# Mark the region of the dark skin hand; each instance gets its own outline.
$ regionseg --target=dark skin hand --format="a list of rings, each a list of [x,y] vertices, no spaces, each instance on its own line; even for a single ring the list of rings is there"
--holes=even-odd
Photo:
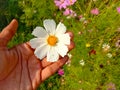
[[[36,90],[39,85],[45,80],[51,76],[61,67],[67,62],[68,58],[68,56],[66,56],[62,58],[60,56],[60,59],[56,62],[47,62],[45,57],[43,60],[41,60],[37,59],[34,54],[34,50],[30,47],[29,42],[28,42],[14,46],[13,48],[8,49],[7,46],[8,43],[14,35],[17,29],[18,25],[18,23],[16,19],[13,19],[9,25],[2,30],[2,32],[0,32],[0,90]],[[70,32],[66,32],[70,35],[71,39],[71,43],[68,47],[69,49],[69,51],[74,48],[73,38],[73,34]]]

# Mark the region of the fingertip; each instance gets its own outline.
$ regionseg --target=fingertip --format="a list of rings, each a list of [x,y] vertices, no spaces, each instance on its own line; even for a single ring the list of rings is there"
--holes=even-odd
[[[71,41],[69,46],[68,44],[68,47],[69,51],[73,49],[75,47],[75,43],[72,41]]]
[[[17,20],[15,18],[11,21],[13,21],[17,22]]]
[[[30,42],[26,42],[25,44],[33,51],[36,50],[32,48],[30,44]]]
[[[30,46],[30,42],[28,42],[30,41],[26,42],[26,44]]]
[[[57,61],[57,63],[60,63],[58,64],[59,68],[63,66],[68,60],[69,59],[68,55],[65,55],[65,56]]]
[[[67,61],[69,57],[67,56],[69,55],[66,55],[62,58]]]
[[[69,31],[67,32],[69,35],[71,40],[73,40],[74,36],[73,32]]]
[[[5,36],[9,36],[8,37],[10,40],[16,32],[18,27],[18,21],[15,19],[14,18],[6,28],[5,30],[6,34]]]
[[[18,21],[15,19],[13,19],[9,24],[8,26],[3,29],[3,33],[4,32],[7,34],[4,36],[10,36],[10,34],[13,36],[17,30],[18,26]],[[7,37],[10,38],[12,37]]]
[[[18,24],[17,20],[15,19],[14,19],[8,24],[10,25],[8,25],[4,28],[0,34],[0,38],[4,39],[4,45],[3,43],[0,45],[5,46],[6,46],[9,41],[10,41],[15,34],[17,30]]]
[[[18,21],[15,19],[13,19],[10,24],[16,26],[17,28],[18,24]]]

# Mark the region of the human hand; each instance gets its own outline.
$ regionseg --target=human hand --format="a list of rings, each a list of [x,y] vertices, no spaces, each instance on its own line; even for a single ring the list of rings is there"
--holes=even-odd
[[[11,39],[14,35],[16,31],[18,26],[18,23],[14,18],[11,23],[5,28],[4,28],[0,34],[0,90],[34,90],[45,80],[51,76],[61,67],[67,62],[68,58],[67,56],[64,57],[59,59],[57,62],[47,62],[46,58],[45,58],[42,60],[37,59],[34,54],[34,50],[30,47],[29,42],[28,42],[14,46],[14,47],[9,49],[7,48],[7,44]],[[72,40],[73,38],[73,34],[70,32],[68,32],[71,38],[71,44],[68,46],[69,50],[69,51],[74,48],[74,44]]]

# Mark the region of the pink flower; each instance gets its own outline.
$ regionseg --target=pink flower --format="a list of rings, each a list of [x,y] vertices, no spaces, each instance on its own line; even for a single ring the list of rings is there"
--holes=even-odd
[[[79,15],[78,17],[79,19],[83,18],[83,15]]]
[[[71,11],[68,7],[66,10],[65,8],[65,12],[64,10],[63,15],[65,15],[66,16],[71,14],[72,13],[72,9]]]
[[[66,0],[68,4],[68,6],[72,5],[78,0]]]
[[[117,11],[120,15],[120,7],[117,7]]]
[[[96,15],[97,15],[99,14],[99,10],[96,8],[95,8],[91,10],[91,14]]]
[[[63,8],[65,9],[67,6],[73,5],[76,1],[77,0],[54,0],[54,2],[56,5],[57,6],[58,6],[60,10]]]
[[[71,9],[68,8],[64,10],[66,11],[63,12],[63,15],[73,17],[77,16],[76,15],[76,13]]]
[[[58,75],[62,76],[63,74],[64,76],[64,70],[63,69],[59,69],[58,71]]]
[[[57,6],[58,6],[60,10],[63,8],[65,9],[66,8],[68,4],[66,0],[54,0],[54,2],[56,5]]]

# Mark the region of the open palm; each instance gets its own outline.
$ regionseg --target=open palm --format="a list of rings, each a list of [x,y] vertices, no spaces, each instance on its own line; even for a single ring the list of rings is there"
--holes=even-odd
[[[45,58],[42,60],[37,59],[34,54],[34,50],[30,47],[29,42],[28,42],[14,46],[14,47],[9,49],[6,47],[8,42],[9,42],[14,35],[16,31],[18,26],[18,22],[14,19],[7,27],[3,29],[3,30],[0,34],[0,90],[36,90],[37,87],[45,80],[56,72],[59,68],[65,64],[68,59],[68,58],[66,55],[64,58],[60,58],[58,61],[53,63],[49,62],[46,61],[46,58]],[[74,46],[74,45],[72,41],[73,36],[72,33],[69,32],[69,34],[71,37],[71,43],[69,47],[68,45],[70,51]]]

